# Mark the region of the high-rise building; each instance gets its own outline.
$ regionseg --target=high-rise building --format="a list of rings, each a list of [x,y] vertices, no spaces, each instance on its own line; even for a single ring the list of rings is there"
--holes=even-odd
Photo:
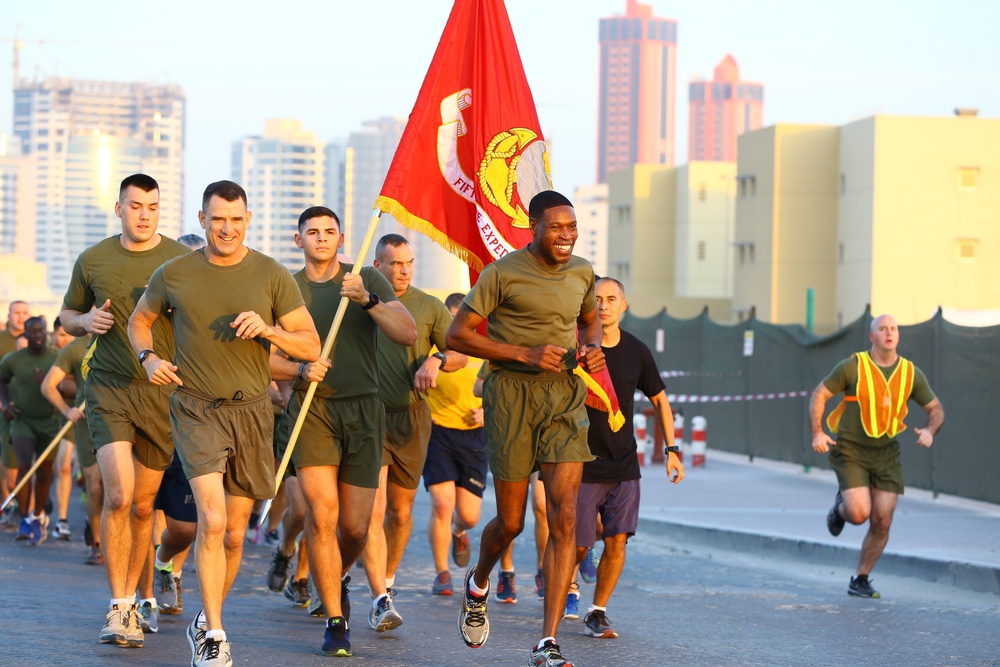
[[[326,144],[324,150],[326,175],[323,199],[324,204],[335,212],[342,221],[346,217],[345,210],[345,162],[347,143],[342,139],[334,139]]]
[[[344,252],[358,261],[371,265],[377,240],[386,234],[397,233],[407,239],[415,256],[413,284],[419,288],[440,294],[467,290],[469,286],[468,270],[465,264],[425,235],[404,226],[387,213],[382,215],[371,247],[364,258],[358,256],[361,244],[372,216],[374,203],[379,195],[388,170],[406,123],[405,119],[394,117],[385,117],[364,123],[362,130],[351,133],[348,139],[344,163],[344,228],[346,236]]]
[[[325,146],[313,133],[303,129],[301,121],[290,119],[272,119],[265,121],[263,135],[246,137],[233,143],[232,156],[232,178],[244,187],[253,216],[247,232],[247,245],[273,258],[294,272],[303,267],[302,251],[292,242],[299,216],[308,207],[324,204],[325,176]]]
[[[6,134],[0,134],[0,255],[18,253],[19,227],[18,223],[24,203],[19,196],[19,190],[23,188],[24,174],[27,161],[20,153],[19,142],[12,142]]]
[[[13,131],[20,143],[20,150],[28,159],[28,180],[33,184],[30,199],[35,232],[34,258],[46,265],[48,284],[58,295],[65,291],[75,259],[87,246],[118,228],[112,213],[121,179],[136,171],[148,173],[160,183],[160,232],[175,238],[182,230],[184,122],[185,98],[179,86],[51,78],[36,82],[15,81]]]
[[[597,184],[593,185],[579,186],[574,193],[573,204],[577,220],[578,238],[574,248],[574,254],[590,261],[597,275],[602,276],[607,274],[608,258],[608,184]]]
[[[693,161],[736,161],[737,136],[763,127],[763,107],[764,89],[761,84],[741,81],[739,67],[734,57],[727,54],[715,69],[712,81],[696,80],[689,85],[689,129],[688,160]]]
[[[610,172],[628,168],[637,163],[673,165],[675,160],[675,108],[677,36],[677,23],[672,20],[653,17],[651,6],[632,0],[627,0],[626,15],[600,19],[600,54],[599,113],[597,181],[604,184]]]

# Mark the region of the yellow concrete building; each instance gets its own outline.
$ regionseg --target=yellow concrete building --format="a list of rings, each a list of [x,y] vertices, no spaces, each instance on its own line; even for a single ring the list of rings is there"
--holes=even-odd
[[[743,321],[754,308],[758,319],[775,323],[806,323],[808,289],[813,289],[815,330],[832,330],[836,325],[835,288],[838,128],[829,126],[783,124],[740,135],[738,145],[733,305],[737,318]]]
[[[901,324],[925,321],[939,308],[967,312],[1000,310],[1000,120],[970,116],[934,117],[873,116],[841,127],[838,226],[837,306],[839,321],[852,321],[869,302],[874,313],[891,312]]]
[[[707,306],[712,319],[723,321],[731,320],[730,279],[733,204],[731,200],[735,171],[733,163],[699,162],[679,167],[638,164],[629,169],[613,172],[608,176],[608,275],[621,281],[625,287],[631,310],[636,316],[647,317],[666,309],[673,317],[695,317]]]
[[[780,124],[740,136],[738,159],[733,307],[741,318],[755,308],[758,319],[775,323],[807,323],[807,292],[812,289],[814,328],[819,333],[829,332],[859,317],[869,303],[874,313],[892,312],[902,324],[927,320],[940,306],[948,312],[1000,311],[1000,119],[982,119],[971,116],[924,118],[879,115],[839,127]]]

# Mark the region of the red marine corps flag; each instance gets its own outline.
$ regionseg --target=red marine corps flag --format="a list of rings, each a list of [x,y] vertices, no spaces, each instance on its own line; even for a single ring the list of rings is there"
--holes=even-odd
[[[485,265],[531,242],[527,209],[532,196],[552,187],[544,139],[511,26],[502,0],[456,0],[374,208],[389,214],[408,227],[427,235],[467,264],[474,280]],[[589,388],[595,379],[611,397],[601,408],[621,417],[607,371],[587,382]]]

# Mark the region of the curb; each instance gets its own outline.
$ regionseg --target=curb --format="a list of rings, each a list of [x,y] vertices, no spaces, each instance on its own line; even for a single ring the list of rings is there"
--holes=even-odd
[[[671,536],[677,540],[715,548],[784,557],[854,570],[860,553],[857,548],[840,546],[770,534],[745,532],[640,516],[639,531]],[[950,585],[967,590],[1000,595],[1000,568],[968,562],[938,560],[886,551],[878,561],[878,571],[890,574]]]

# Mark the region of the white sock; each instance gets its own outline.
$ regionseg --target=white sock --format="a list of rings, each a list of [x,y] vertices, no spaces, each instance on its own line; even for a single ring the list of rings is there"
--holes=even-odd
[[[595,605],[591,605],[588,610],[588,613],[598,610],[599,610],[606,613],[607,608],[605,607]]]
[[[151,598],[142,598],[139,602],[140,606],[148,602],[154,608],[158,608],[157,602],[154,596]]]
[[[469,577],[469,592],[477,596],[483,596],[489,593],[489,583],[485,588],[481,588],[476,585],[474,577]]]
[[[554,643],[557,643],[555,637],[548,636],[540,640],[536,647],[536,649],[541,647],[541,646],[545,644],[545,642],[550,641]]]
[[[386,587],[388,589],[394,587],[395,578],[393,575],[393,577],[385,579]]]
[[[136,595],[129,595],[126,600],[129,607],[135,606],[136,602]]]
[[[115,606],[117,605],[119,609],[123,609],[128,603],[128,599],[118,599],[112,598],[110,601],[110,606]]]
[[[377,609],[379,601],[384,598],[387,597],[387,593],[383,593],[375,598],[373,601],[373,609]]]
[[[158,550],[157,550],[154,563],[155,567],[160,570],[169,572],[173,572],[173,568],[172,559],[165,562],[160,560],[158,556]]]
[[[208,630],[206,633],[206,639],[212,639],[216,641],[227,641],[227,636],[225,631],[220,629],[221,630]]]

